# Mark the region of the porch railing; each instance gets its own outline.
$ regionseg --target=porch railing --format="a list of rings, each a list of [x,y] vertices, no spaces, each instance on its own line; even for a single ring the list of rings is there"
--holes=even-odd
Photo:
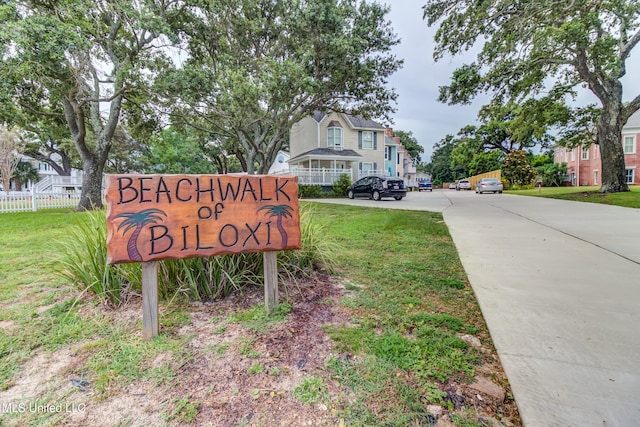
[[[299,168],[295,167],[280,173],[299,177],[298,178],[298,183],[304,185],[322,185],[329,186],[337,182],[342,174],[346,174],[350,177],[353,177],[353,173],[352,169],[317,168]]]
[[[298,177],[298,183],[304,185],[316,185],[331,186],[337,181],[338,181],[341,175],[346,174],[354,181],[365,176],[372,175],[388,175],[388,171],[382,170],[354,171],[353,169],[315,168],[307,168],[293,167],[288,170],[278,172],[275,174],[284,175],[292,175]]]
[[[34,185],[37,192],[60,191],[61,188],[66,187],[71,187],[78,188],[82,186],[82,176],[68,176],[50,175],[46,176]]]

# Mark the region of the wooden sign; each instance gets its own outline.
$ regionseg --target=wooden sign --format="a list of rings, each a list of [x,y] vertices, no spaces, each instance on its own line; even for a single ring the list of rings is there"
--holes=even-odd
[[[297,177],[249,175],[106,175],[107,224],[108,232],[107,241],[108,263],[146,262],[158,260],[209,256],[233,253],[275,251],[301,248]]]

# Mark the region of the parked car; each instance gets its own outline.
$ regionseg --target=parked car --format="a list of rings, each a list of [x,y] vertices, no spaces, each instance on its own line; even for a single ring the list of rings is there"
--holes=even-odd
[[[448,188],[451,189],[455,190],[457,188],[457,184],[455,183],[450,183]]]
[[[483,178],[476,183],[475,192],[481,194],[485,192],[502,193],[503,191],[503,184],[499,179],[495,178]]]
[[[348,187],[347,192],[347,196],[351,199],[358,197],[367,197],[375,200],[379,200],[384,197],[392,197],[399,201],[406,196],[406,190],[404,182],[401,178],[385,176],[367,176],[358,180]]]
[[[418,191],[432,191],[432,183],[431,181],[423,180],[424,181],[420,181],[418,185]]]
[[[471,190],[471,184],[469,180],[465,179],[460,179],[462,180],[459,180],[456,186],[456,190]]]

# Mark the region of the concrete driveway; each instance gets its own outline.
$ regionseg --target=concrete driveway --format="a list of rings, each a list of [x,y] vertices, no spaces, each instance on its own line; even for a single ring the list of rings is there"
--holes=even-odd
[[[593,204],[499,194],[476,194],[472,191],[435,190],[431,193],[409,193],[406,199],[380,201],[336,199],[330,202],[397,209],[424,210],[442,212],[480,305],[526,426],[597,427],[640,426],[640,210]]]

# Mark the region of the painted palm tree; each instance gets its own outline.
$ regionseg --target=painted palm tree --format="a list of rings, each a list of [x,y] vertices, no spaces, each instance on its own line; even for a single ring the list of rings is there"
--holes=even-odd
[[[267,214],[271,217],[277,217],[276,226],[281,235],[282,241],[283,246],[286,247],[288,242],[288,236],[282,224],[282,218],[291,218],[293,209],[287,205],[267,205],[258,209],[257,213],[258,212],[265,210]]]
[[[125,218],[118,227],[118,232],[121,228],[126,227],[123,233],[123,237],[130,229],[135,228],[135,229],[128,241],[127,248],[127,252],[130,259],[134,261],[143,261],[142,257],[137,248],[137,239],[143,227],[148,224],[155,224],[158,220],[162,220],[161,215],[166,216],[166,213],[161,210],[152,208],[136,212],[124,212],[114,217],[114,220],[120,218]]]

